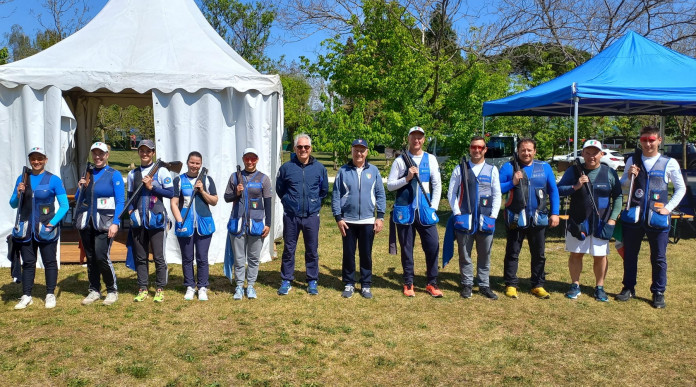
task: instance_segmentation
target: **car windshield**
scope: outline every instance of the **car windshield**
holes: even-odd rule
[[[494,158],[511,157],[513,153],[514,141],[513,137],[494,137],[489,140],[487,147],[486,157]]]

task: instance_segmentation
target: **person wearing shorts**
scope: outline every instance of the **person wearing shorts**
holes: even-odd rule
[[[582,153],[585,162],[581,165],[576,164],[567,169],[558,184],[559,197],[570,196],[569,217],[566,229],[566,241],[565,248],[570,254],[568,264],[571,280],[571,285],[565,297],[576,300],[581,294],[580,280],[583,264],[583,255],[588,254],[593,255],[596,285],[593,297],[598,301],[607,302],[608,298],[604,288],[604,280],[607,272],[609,244],[622,204],[622,189],[616,170],[600,163],[600,159],[604,155],[600,141],[592,139],[585,142]]]

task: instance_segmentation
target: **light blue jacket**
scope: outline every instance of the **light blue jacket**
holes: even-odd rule
[[[375,217],[375,208],[377,213],[377,219],[383,219],[386,211],[386,198],[384,186],[381,176],[377,167],[366,162],[363,169],[360,180],[358,180],[357,169],[351,161],[340,168],[335,179],[332,197],[332,211],[336,221],[344,220],[349,223],[352,221],[358,221]]]

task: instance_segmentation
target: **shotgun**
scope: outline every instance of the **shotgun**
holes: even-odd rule
[[[465,193],[467,208],[469,214],[472,214],[470,199],[470,193],[468,184],[469,176],[468,165],[467,161],[466,156],[463,156],[460,164],[462,183],[463,189]]]
[[[402,152],[401,156],[406,166],[407,170],[414,166],[416,166],[414,161],[412,159],[408,154],[407,148],[402,146]],[[419,177],[419,174],[415,174],[414,177],[424,196],[429,207],[432,207],[431,201],[427,194]]]
[[[192,194],[190,195],[188,203],[189,203],[184,216],[182,216],[182,222],[185,222],[186,219],[190,210],[193,205],[194,196],[196,195],[197,191],[195,187],[198,181],[205,181],[205,179],[207,175],[207,169],[204,167],[202,167],[195,182],[194,183],[194,188]]]
[[[19,233],[19,226],[22,210],[24,199],[23,201],[26,191],[26,184],[29,179],[30,169],[25,166],[23,167],[21,183],[25,184],[25,190],[19,194],[18,200],[18,204],[16,218],[14,227]]]
[[[592,205],[598,217],[600,217],[600,213],[597,207],[593,194],[592,189],[590,189],[589,184],[583,184],[589,196],[592,203]],[[583,176],[585,175],[580,158],[581,157],[577,157],[574,163],[578,172],[579,176]]]
[[[157,160],[150,171],[147,176],[151,177],[155,175],[159,169],[163,167],[167,169],[172,172],[179,173],[183,165],[183,163],[179,161],[167,162],[162,161],[161,159],[157,159]],[[140,192],[144,186],[144,183],[141,182],[140,184],[129,198],[125,204],[123,210],[118,215],[119,220],[127,210],[130,205],[131,205],[135,198],[139,196]]]
[[[80,205],[81,201],[83,198],[83,192],[85,188],[89,185],[92,175],[94,167],[94,166],[91,162],[87,162],[87,164],[84,172],[80,180],[84,179],[85,181],[86,179],[85,185],[78,190],[78,194],[75,199],[76,206]]]

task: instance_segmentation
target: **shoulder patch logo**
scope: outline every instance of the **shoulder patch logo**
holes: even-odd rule
[[[164,184],[170,184],[172,181],[171,177],[166,177],[164,180]]]

